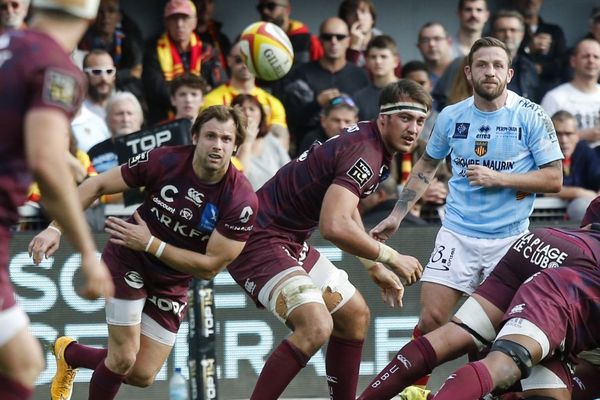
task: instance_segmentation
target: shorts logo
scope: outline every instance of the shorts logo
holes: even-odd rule
[[[54,70],[48,70],[45,75],[44,80],[43,99],[46,103],[56,105],[68,110],[74,109],[77,98],[77,84],[74,77],[62,72]]]
[[[247,279],[244,285],[245,290],[250,294],[253,295],[255,290],[257,286],[256,283]]]
[[[186,196],[185,197],[186,199],[192,201],[196,206],[200,207],[203,201],[204,194],[201,193],[197,191],[193,188],[189,188]]]
[[[252,215],[253,215],[253,211],[251,207],[250,206],[246,206],[242,211],[239,218],[241,223],[247,223]]]
[[[373,171],[371,167],[360,157],[354,164],[347,172],[347,175],[351,177],[359,186],[361,189],[373,175]]]
[[[143,287],[144,285],[143,279],[140,274],[134,271],[129,271],[125,274],[124,278],[125,282],[131,287],[135,289],[139,289]]]
[[[455,124],[455,129],[452,138],[457,139],[465,139],[468,137],[468,133],[470,125],[470,123],[464,123],[460,122]]]
[[[130,168],[134,167],[140,163],[147,162],[148,160],[148,152],[144,152],[131,157],[128,161],[128,167]]]
[[[520,313],[522,313],[524,310],[526,305],[524,304],[526,303],[522,303],[515,306],[510,310],[509,315]]]
[[[180,211],[180,216],[188,221],[192,219],[193,215],[193,211],[188,208],[185,208]]]
[[[481,157],[487,154],[488,145],[488,141],[477,141],[476,139],[475,144],[474,151],[477,156]]]

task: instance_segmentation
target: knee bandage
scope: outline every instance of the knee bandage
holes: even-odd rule
[[[479,303],[471,297],[469,297],[456,313],[455,317],[461,320],[462,323],[456,323],[469,332],[480,351],[491,344],[496,336],[496,332],[489,318]]]
[[[507,355],[515,362],[521,373],[521,379],[527,378],[530,374],[533,367],[533,364],[530,352],[523,346],[513,341],[502,339],[497,339],[492,346],[491,351],[499,351]]]
[[[319,303],[325,305],[321,291],[317,287],[309,277],[305,275],[298,275],[292,277],[279,286],[274,292],[269,301],[269,309],[281,322],[285,323],[291,312],[302,304],[313,302]]]

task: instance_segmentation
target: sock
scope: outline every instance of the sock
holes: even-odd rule
[[[268,358],[259,376],[254,390],[250,399],[253,400],[262,400],[277,399],[300,370],[305,367],[310,357],[304,354],[295,346],[287,340],[283,340]]]
[[[31,398],[33,394],[33,389],[25,386],[21,383],[14,380],[4,375],[0,374],[0,392],[2,400],[26,400]]]
[[[326,356],[326,372],[329,391],[330,399],[335,400],[355,400],[359,374],[360,364],[364,340],[350,340],[331,336],[328,344]]]
[[[421,336],[408,343],[399,351],[391,362],[380,372],[359,397],[360,400],[377,399],[388,399],[393,397],[399,393],[405,388],[424,375],[431,373],[432,369],[437,366],[437,360],[435,352],[427,338]]]
[[[415,381],[413,385],[418,387],[422,389],[425,389],[427,385],[431,375],[432,374],[428,373],[423,376]],[[424,336],[424,334],[417,325],[416,325],[413,330],[412,336],[412,340],[414,340],[420,337]]]
[[[65,350],[64,355],[66,362],[73,368],[79,368],[81,367],[93,370],[107,357],[107,349],[96,348],[88,346],[82,345],[76,342],[73,342],[69,344]]]
[[[493,388],[493,382],[490,373],[485,365],[480,361],[467,364],[448,377],[448,378],[434,397],[435,400],[453,400],[458,398],[468,400],[478,400],[484,395],[489,393]]]
[[[113,372],[106,367],[104,358],[97,366],[91,378],[89,389],[89,400],[113,400],[116,396],[125,377],[125,375],[121,375]]]

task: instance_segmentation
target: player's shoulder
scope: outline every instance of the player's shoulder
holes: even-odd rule
[[[473,110],[474,105],[474,101],[472,96],[453,104],[445,106],[438,114],[438,118],[442,118],[442,119],[446,118],[451,119]]]
[[[506,102],[506,106],[508,110],[515,113],[523,119],[528,120],[546,119],[547,115],[545,111],[542,106],[532,101],[513,92],[509,92],[509,96]]]
[[[256,195],[254,190],[251,184],[243,172],[234,167],[231,163],[226,174],[225,184],[231,187],[228,189],[233,192],[235,197],[242,197],[252,202],[257,202]]]

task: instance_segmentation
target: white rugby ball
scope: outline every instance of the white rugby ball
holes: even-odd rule
[[[268,81],[278,80],[287,74],[291,68],[293,63],[293,49],[290,41],[286,33],[275,24],[268,22],[256,22],[245,28],[240,37],[240,46],[242,57],[246,65],[253,74],[260,79]]]

